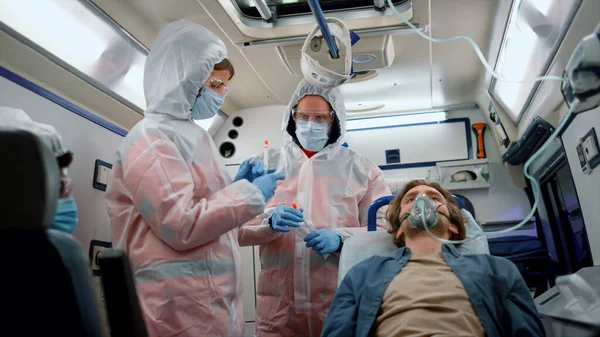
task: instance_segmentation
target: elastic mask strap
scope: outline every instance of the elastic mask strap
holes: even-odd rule
[[[436,209],[436,214],[438,214],[444,216],[446,218],[451,222],[451,220],[449,216],[437,210],[442,206],[444,205],[439,205]]]
[[[400,217],[400,224],[409,217],[409,213],[406,213],[404,216]]]

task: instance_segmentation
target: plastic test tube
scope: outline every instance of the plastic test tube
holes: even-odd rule
[[[268,144],[268,140],[265,140],[264,143],[264,153],[263,157],[264,169],[264,174],[266,175],[268,171],[269,166],[268,163],[269,158],[268,153],[268,148],[269,150]]]
[[[305,221],[303,227],[302,224],[299,228],[295,228],[295,235],[299,237],[302,241],[310,231],[314,230],[314,227]],[[292,202],[292,206],[294,209],[298,209],[298,208],[297,204],[293,203]],[[326,261],[329,255],[329,254],[324,254],[323,257]]]
[[[304,238],[309,232],[309,231],[306,227],[306,222],[299,227],[298,228],[294,228],[294,232],[296,236],[297,236],[301,239],[305,239]],[[298,210],[298,207],[296,203],[292,203],[292,208]]]

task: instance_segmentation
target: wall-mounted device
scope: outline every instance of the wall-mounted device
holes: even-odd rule
[[[590,174],[594,168],[600,164],[600,148],[598,139],[594,128],[592,128],[587,134],[579,139],[579,143],[576,148],[581,168],[583,173]]]
[[[489,119],[488,122],[491,131],[495,139],[501,154],[503,154],[509,147],[511,143],[511,140],[505,127],[502,121],[500,114],[497,109],[493,99],[488,92],[488,97],[490,98],[490,102],[488,108],[488,115]],[[512,125],[513,137],[516,132],[514,124]]]
[[[89,253],[90,265],[94,276],[99,276],[100,270],[98,262],[98,254],[103,251],[112,250],[112,243],[110,242],[95,240],[91,240],[90,244]]]
[[[93,178],[93,188],[103,191],[106,191],[107,186],[110,172],[112,168],[112,164],[105,162],[101,160],[97,159],[95,162],[95,168]]]
[[[475,134],[476,134],[477,138],[477,150],[476,157],[479,159],[487,158],[486,157],[484,141],[484,132],[486,128],[486,124],[482,122],[477,122],[472,125],[472,129]]]
[[[400,157],[400,150],[398,149],[395,149],[391,150],[386,150],[386,164],[396,164],[401,162]]]
[[[493,133],[499,146],[504,146],[504,148],[508,148],[510,141],[503,126],[500,118],[493,103],[491,100],[488,108],[490,121],[493,123],[494,129]]]
[[[580,165],[581,168],[583,173],[589,174],[591,170],[589,168],[587,161],[583,152],[582,145],[583,144],[579,143],[576,148],[577,153]]]

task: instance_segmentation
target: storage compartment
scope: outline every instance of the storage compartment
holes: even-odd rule
[[[436,164],[438,171],[440,184],[445,188],[449,190],[484,188],[489,188],[489,166],[487,159],[480,159],[476,160],[470,160],[438,163]]]

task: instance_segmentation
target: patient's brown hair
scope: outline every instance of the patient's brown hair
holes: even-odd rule
[[[395,199],[391,202],[386,214],[388,224],[390,229],[387,231],[394,236],[394,243],[399,247],[405,246],[405,241],[403,236],[396,238],[396,234],[400,227],[401,223],[400,218],[401,214],[401,202],[404,196],[412,189],[418,186],[424,185],[435,189],[443,195],[446,200],[446,204],[448,209],[450,222],[456,226],[458,230],[458,234],[452,233],[450,240],[463,240],[466,236],[466,229],[464,225],[465,220],[460,211],[459,206],[452,195],[448,191],[444,189],[436,182],[429,182],[422,180],[412,180],[406,184],[402,191],[398,193]],[[455,244],[457,247],[459,244]]]

